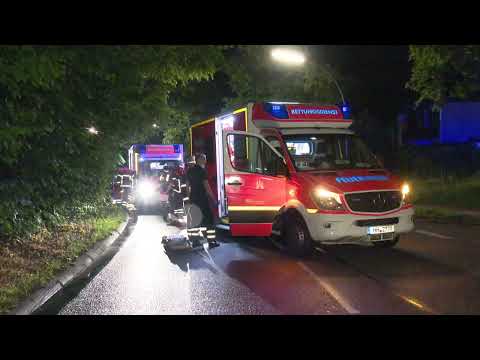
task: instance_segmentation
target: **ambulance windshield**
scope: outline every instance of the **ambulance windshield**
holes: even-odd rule
[[[293,162],[298,171],[316,171],[329,170],[352,169],[373,169],[382,167],[373,154],[359,137],[349,134],[320,134],[307,134],[285,135],[284,139]]]
[[[144,161],[142,164],[142,173],[147,176],[154,177],[158,177],[164,172],[171,168],[178,166],[180,166],[181,162],[174,160],[152,160],[150,161]]]

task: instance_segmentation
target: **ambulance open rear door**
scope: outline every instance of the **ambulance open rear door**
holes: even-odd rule
[[[232,236],[270,236],[273,221],[279,210],[286,202],[286,189],[288,170],[282,155],[276,150],[261,136],[241,131],[222,130],[218,125],[217,131],[222,131],[224,136],[215,136],[223,143],[217,143],[218,149],[223,149],[221,163],[223,169],[219,169],[222,178],[219,182],[222,188],[218,187],[219,195],[219,214],[227,215]]]

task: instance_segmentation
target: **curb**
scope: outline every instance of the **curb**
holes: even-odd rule
[[[106,255],[111,246],[115,244],[118,240],[123,238],[128,234],[130,226],[136,223],[135,218],[128,214],[126,221],[122,222],[118,228],[110,236],[103,240],[98,242],[89,250],[78,258],[72,266],[56,276],[48,283],[43,287],[36,291],[26,299],[21,302],[16,308],[9,312],[9,315],[29,315],[36,311],[50,299],[60,291],[69,285],[73,281],[79,278],[86,272],[88,272],[97,265],[98,261]]]

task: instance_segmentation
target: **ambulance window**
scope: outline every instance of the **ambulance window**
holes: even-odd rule
[[[288,171],[287,172],[287,167],[285,163],[283,158],[282,158],[270,148],[266,142],[262,141],[262,151],[264,171],[264,175],[275,176],[286,176]]]
[[[261,157],[259,149],[259,138],[248,136],[241,134],[230,134],[227,138],[227,147],[231,164],[234,169],[241,171],[249,172],[253,173],[262,171],[261,161]]]
[[[269,175],[275,175],[279,166],[279,162],[282,162],[281,158],[263,141],[256,137],[240,134],[229,134],[227,140],[229,157],[233,168],[239,171]],[[238,148],[242,151],[237,151]]]
[[[311,154],[312,152],[312,147],[310,142],[287,142],[287,147],[290,153],[291,154],[296,156],[307,155]]]
[[[285,155],[281,146],[280,142],[276,137],[270,136],[265,138],[267,139],[267,141],[281,154]]]

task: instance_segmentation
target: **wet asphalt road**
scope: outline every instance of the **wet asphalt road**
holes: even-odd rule
[[[480,250],[479,227],[419,223],[415,232],[404,237],[394,249],[353,246],[341,246],[318,252],[310,259],[301,261],[287,256],[275,248],[265,239],[242,239],[220,238],[221,246],[210,250],[199,250],[191,253],[166,255],[160,242],[163,235],[178,232],[178,228],[166,225],[159,215],[141,215],[130,236],[122,244],[113,257],[88,278],[75,284],[44,306],[38,313],[45,314],[305,314],[480,314]]]

